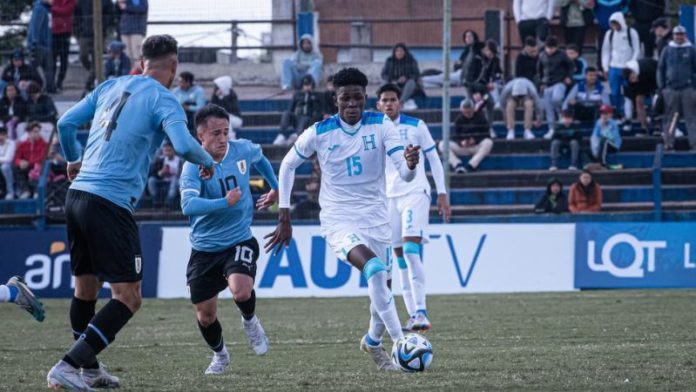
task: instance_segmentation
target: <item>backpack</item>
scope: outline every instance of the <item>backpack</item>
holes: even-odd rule
[[[631,31],[635,31],[632,27],[627,27],[628,34],[627,32],[627,34],[629,46],[630,46],[631,50],[633,50],[632,36]],[[614,29],[611,29],[609,38],[610,40],[609,44],[610,52],[611,53],[613,46]]]

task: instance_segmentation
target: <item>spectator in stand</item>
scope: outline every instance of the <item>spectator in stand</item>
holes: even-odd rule
[[[544,99],[544,107],[549,130],[543,137],[550,140],[553,136],[556,118],[556,112],[560,110],[567,90],[572,84],[572,76],[574,65],[565,53],[558,49],[558,44],[557,39],[553,36],[549,36],[546,40],[544,49],[539,57],[538,72]]]
[[[544,42],[548,36],[549,26],[549,21],[552,19],[554,11],[554,0],[513,0],[513,13],[515,21],[518,26],[520,41],[524,41],[529,36],[533,36],[540,42]]]
[[[628,81],[624,88],[626,97],[632,101],[635,108],[637,117],[641,125],[641,129],[640,134],[645,135],[650,134],[647,118],[646,107],[646,99],[650,99],[655,93],[657,89],[656,75],[657,71],[657,61],[652,58],[645,57],[636,61],[631,61],[627,62],[627,66],[624,70],[624,79]],[[631,118],[631,114],[627,114],[627,118]]]
[[[518,78],[522,77],[526,78],[536,85],[540,84],[537,72],[538,68],[539,50],[536,39],[532,37],[528,37],[524,40],[525,44],[522,50],[518,55],[515,61],[515,77]]]
[[[162,155],[156,158],[152,165],[150,176],[148,180],[148,191],[152,197],[154,207],[158,207],[162,205],[162,190],[166,190],[164,197],[164,202],[167,207],[172,207],[177,195],[178,181],[183,163],[180,157],[176,155],[173,146],[168,142],[164,142],[161,149]]]
[[[141,58],[141,52],[142,42],[146,34],[148,14],[148,0],[118,0],[117,5],[120,12],[120,23],[119,23],[121,39],[125,45],[125,52],[128,57],[136,61]]]
[[[597,119],[600,106],[605,105],[610,105],[609,95],[606,88],[603,84],[598,82],[598,72],[596,68],[590,66],[586,70],[584,80],[576,84],[569,92],[563,104],[562,109],[574,111],[574,119],[585,122],[593,122]]]
[[[592,154],[595,161],[599,163],[604,167],[607,167],[607,154],[619,151],[622,143],[622,139],[620,133],[618,123],[612,118],[613,110],[612,106],[608,105],[602,105],[600,109],[600,117],[595,124],[590,141]]]
[[[536,213],[549,213],[560,214],[569,212],[568,204],[568,200],[564,192],[562,183],[557,178],[552,178],[548,181],[546,192],[540,199],[535,206],[534,211]]]
[[[562,148],[569,148],[571,155],[571,162],[568,170],[577,170],[579,166],[579,159],[580,147],[582,140],[582,135],[574,122],[573,111],[567,110],[562,113],[561,122],[553,136],[550,153],[551,157],[551,162],[550,171],[554,171],[558,169],[558,160],[561,154]]]
[[[51,19],[51,5],[54,0],[36,0],[33,7],[29,24],[27,36],[27,47],[33,56],[33,67],[42,69],[44,81],[47,93],[51,94],[56,92],[52,48]]]
[[[610,18],[614,13],[626,10],[626,7],[629,0],[595,0],[594,14],[597,25],[597,53],[601,54],[604,42],[604,38],[607,31],[610,30]],[[601,55],[597,55],[597,68],[601,70],[603,69],[601,59]],[[604,77],[606,75],[600,75]]]
[[[113,41],[109,44],[108,51],[108,57],[105,64],[105,79],[112,79],[121,76],[128,75],[131,69],[131,61],[124,51],[125,45],[119,41]]]
[[[201,86],[194,84],[194,76],[191,72],[185,71],[180,73],[177,87],[172,91],[185,111],[187,118],[188,127],[192,134],[195,132],[194,116],[196,111],[203,107],[206,103],[204,90]]]
[[[55,124],[57,120],[57,110],[53,100],[47,95],[42,93],[41,88],[35,83],[33,82],[28,85],[27,91],[29,98],[27,102],[27,108],[26,115],[27,121],[32,121]],[[27,131],[29,131],[29,127],[27,127]]]
[[[314,79],[315,83],[321,83],[322,73],[323,58],[314,48],[313,37],[309,34],[305,34],[300,37],[300,48],[291,57],[284,60],[282,64],[281,83],[281,88],[286,91],[292,89],[299,90],[301,87],[302,80],[305,75],[310,75]]]
[[[326,87],[326,91],[321,95],[322,101],[322,115],[323,119],[326,119],[339,112],[336,103],[336,96],[335,87],[333,83],[333,75],[330,75],[327,79]]]
[[[0,100],[0,122],[2,122],[7,131],[10,138],[15,139],[16,135],[15,131],[18,124],[26,119],[27,103],[21,96],[17,88],[13,83],[8,83],[4,89],[2,98]]]
[[[87,72],[87,76],[85,82],[85,88],[88,92],[94,89],[95,75],[95,71],[93,67],[94,59],[94,40],[93,17],[93,0],[77,0],[73,21],[73,31],[78,41],[79,47],[79,59],[83,67]],[[102,36],[106,38],[106,32],[111,25],[114,18],[114,6],[112,0],[101,0],[102,6]]]
[[[594,0],[559,0],[560,12],[560,23],[563,28],[565,46],[573,44],[578,48],[578,54],[581,55],[585,41],[586,33],[587,28],[594,24],[594,16],[593,9],[595,4]]]
[[[48,145],[40,135],[41,125],[37,122],[30,122],[27,127],[28,138],[17,146],[14,159],[14,174],[20,193],[20,199],[27,199],[31,197],[33,190],[30,185],[30,176],[33,182],[36,178],[36,172],[40,173],[44,161],[47,153]]]
[[[305,184],[305,189],[307,193],[307,198],[299,202],[292,207],[293,218],[298,219],[318,219],[319,217],[320,206],[318,202],[319,198],[319,193],[321,181],[321,170],[316,155],[310,159],[312,164],[312,172],[310,176],[310,180]]]
[[[0,173],[2,176],[4,181],[5,187],[4,200],[11,200],[15,197],[13,173],[13,164],[16,147],[15,142],[8,138],[8,133],[6,128],[0,127]]]
[[[471,99],[465,98],[460,105],[461,113],[455,121],[454,137],[449,142],[449,153],[448,160],[451,167],[456,173],[463,173],[476,171],[483,160],[490,154],[493,147],[493,143],[492,139],[488,137],[489,131],[489,125],[482,113],[474,111],[474,103]],[[465,166],[460,157],[470,155],[474,155]],[[440,152],[444,150],[445,144],[444,140],[439,143]],[[452,140],[460,140],[458,143]]]
[[[492,40],[487,40],[482,50],[483,62],[479,76],[473,84],[467,86],[467,90],[476,105],[477,112],[484,107],[486,108],[486,117],[490,125],[493,121],[493,113],[495,106],[499,104],[499,92],[502,82],[503,74],[498,55],[498,46],[496,42]],[[489,133],[491,137],[496,137],[492,126]]]
[[[482,52],[484,44],[479,41],[477,34],[472,32],[474,39],[474,43],[467,52],[467,56],[464,59],[462,65],[462,71],[460,77],[461,85],[465,87],[467,96],[471,96],[472,93],[469,87],[474,83],[481,73],[481,68],[483,64],[483,57]]]
[[[57,133],[53,133],[51,139],[51,143],[48,150],[48,159],[50,163],[48,178],[49,183],[54,183],[65,182],[67,179],[67,163],[63,155],[63,153],[59,138]]]
[[[686,29],[680,25],[673,28],[673,41],[663,51],[658,64],[657,79],[657,84],[663,95],[665,107],[665,114],[663,118],[663,137],[665,141],[666,148],[673,148],[674,140],[673,134],[668,132],[670,123],[675,115],[681,115],[685,120],[691,152],[696,152],[696,50],[686,36]]]
[[[653,22],[664,16],[665,8],[665,0],[631,0],[629,4],[630,13],[633,18],[633,26],[637,32],[641,43],[643,44],[645,57],[653,57],[655,46],[655,36],[652,31]]]
[[[656,55],[655,57],[658,61],[664,48],[666,48],[672,40],[672,34],[669,28],[669,23],[667,18],[659,18],[653,22],[652,26],[652,32],[655,37],[655,49],[654,51]]]
[[[531,130],[533,124],[534,112],[536,108],[537,120],[534,124],[535,127],[539,127],[543,113],[543,103],[533,83],[526,78],[515,78],[506,84],[501,92],[500,99],[501,105],[505,110],[505,119],[508,131],[507,136],[507,140],[511,140],[515,138],[515,112],[518,107],[524,107],[524,138],[528,140],[536,138]]]
[[[605,33],[601,54],[602,67],[608,78],[610,89],[610,100],[619,118],[624,119],[623,113],[624,101],[622,90],[624,82],[623,75],[623,71],[628,61],[637,60],[640,54],[640,49],[641,43],[637,32],[633,29],[628,27],[621,12],[616,12],[610,16],[611,29]]]
[[[417,62],[403,43],[397,43],[393,49],[392,55],[388,57],[381,72],[381,78],[386,83],[396,84],[402,91],[401,97],[403,110],[410,111],[417,109],[417,106],[412,97],[418,93],[423,94],[420,85],[420,72]]]
[[[585,79],[585,74],[587,67],[587,61],[583,58],[579,56],[579,51],[578,47],[574,44],[569,44],[566,49],[566,54],[573,64],[573,73],[572,78],[573,84],[579,83],[581,81]]]
[[[288,109],[282,115],[279,133],[273,143],[275,145],[292,145],[300,134],[311,124],[322,119],[322,101],[319,95],[314,92],[314,82],[311,76],[307,75],[303,79],[302,90],[295,93]],[[287,136],[287,130],[293,123],[291,134]]]
[[[211,99],[211,103],[221,106],[229,113],[229,127],[230,125],[229,136],[230,140],[235,139],[235,134],[234,130],[242,127],[243,123],[242,115],[239,106],[238,96],[232,87],[233,85],[232,78],[226,75],[218,77],[213,81],[214,85],[214,90]]]
[[[56,86],[57,90],[62,90],[63,83],[68,69],[68,59],[70,40],[73,28],[73,15],[76,4],[76,0],[53,0],[51,8],[52,24],[51,22],[52,38],[53,69],[58,71],[56,77]],[[56,66],[59,60],[60,67]]]
[[[11,83],[15,85],[24,96],[26,93],[26,89],[29,83],[33,81],[34,82],[41,86],[43,82],[37,70],[32,65],[25,63],[22,49],[18,48],[13,51],[9,65],[5,67],[2,73],[2,80],[6,83]]]
[[[600,186],[594,180],[591,172],[587,171],[583,171],[580,175],[578,181],[571,186],[569,196],[568,207],[571,213],[575,214],[586,213],[593,213],[601,211],[602,199],[602,194]]]
[[[454,71],[450,75],[450,85],[457,86],[461,84],[463,79],[464,79],[462,73],[467,62],[467,58],[476,50],[480,52],[482,44],[480,42],[478,36],[475,31],[468,29],[463,33],[462,38],[464,46],[458,59],[453,63]],[[438,87],[443,84],[444,74],[441,73],[436,75],[422,76],[422,82],[425,87]],[[479,75],[477,71],[475,75]]]

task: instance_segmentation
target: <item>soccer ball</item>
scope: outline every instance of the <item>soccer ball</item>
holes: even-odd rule
[[[432,345],[423,335],[412,333],[406,335],[395,343],[392,350],[392,360],[403,372],[420,372],[429,368],[431,364],[433,356]]]

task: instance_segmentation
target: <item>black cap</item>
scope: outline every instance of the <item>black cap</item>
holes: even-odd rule
[[[668,20],[665,18],[659,18],[652,22],[652,30],[654,30],[658,27],[661,27],[665,29],[668,29]]]

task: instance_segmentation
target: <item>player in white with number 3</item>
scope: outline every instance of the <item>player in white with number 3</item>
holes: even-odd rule
[[[275,231],[267,235],[266,252],[288,244],[292,236],[289,208],[295,169],[316,152],[322,173],[319,199],[321,230],[331,248],[341,260],[345,260],[362,272],[367,281],[372,313],[368,332],[361,340],[361,349],[371,355],[381,370],[397,370],[380,340],[386,330],[394,342],[403,336],[393,298],[387,286],[390,240],[391,236],[385,191],[385,166],[387,157],[392,160],[401,178],[408,182],[415,178],[419,157],[419,147],[405,147],[394,124],[381,113],[363,112],[366,100],[367,77],[356,68],[346,68],[335,74],[333,80],[336,90],[337,115],[315,124],[304,131],[282,162],[279,175],[279,222]]]
[[[392,165],[386,165],[387,196],[389,201],[389,213],[391,221],[392,241],[399,271],[403,297],[409,317],[404,330],[428,331],[431,326],[427,313],[425,289],[425,273],[420,255],[425,231],[428,225],[431,194],[431,188],[426,175],[424,165],[420,164],[417,170],[416,178],[410,182],[403,181]],[[451,212],[447,196],[443,168],[434,142],[426,124],[420,119],[405,115],[400,113],[400,89],[392,84],[387,84],[377,89],[377,108],[395,123],[403,143],[421,146],[423,153],[429,162],[437,191],[437,207],[445,222],[449,221]]]

